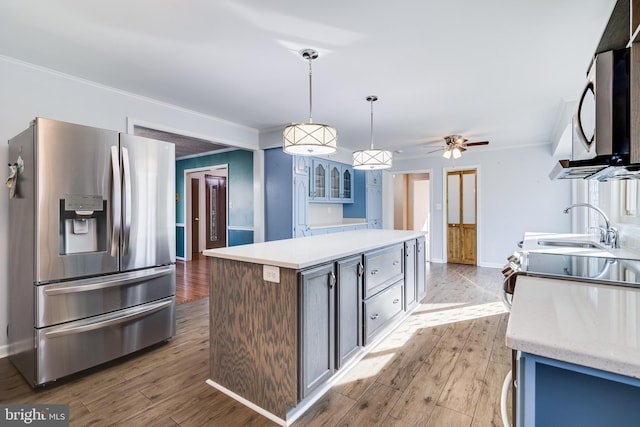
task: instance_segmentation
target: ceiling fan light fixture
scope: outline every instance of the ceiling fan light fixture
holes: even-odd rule
[[[450,149],[446,149],[443,153],[442,156],[446,159],[450,159],[452,155],[451,151]]]
[[[365,98],[371,105],[371,145],[369,150],[361,150],[353,152],[353,168],[359,170],[365,170],[386,169],[392,167],[392,153],[386,150],[374,149],[373,140],[373,102],[377,101],[377,96],[372,95]]]
[[[461,157],[461,151],[458,147],[454,147],[451,151],[454,159],[457,159]]]
[[[300,52],[303,58],[308,60],[309,64],[309,121],[306,123],[295,123],[286,127],[283,133],[283,148],[284,152],[294,155],[324,155],[336,152],[337,148],[337,131],[332,127],[322,124],[313,123],[312,116],[312,67],[311,62],[318,57],[318,52],[312,49],[305,49]]]

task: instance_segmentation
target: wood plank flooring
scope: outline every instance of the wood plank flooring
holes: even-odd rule
[[[507,319],[500,301],[501,274],[499,270],[460,265],[427,264],[428,294],[418,309],[362,360],[296,422],[294,426],[422,426],[455,427],[500,426],[499,398],[502,382],[510,367],[510,353],[503,343]],[[177,308],[177,336],[169,342],[35,391],[30,388],[7,359],[0,359],[0,403],[69,403],[72,426],[271,426],[275,424],[205,384],[208,370],[208,297],[181,304]]]
[[[176,263],[176,304],[180,304],[209,296],[208,273],[208,266],[207,257],[201,254],[193,254],[192,260],[187,262],[178,260]]]

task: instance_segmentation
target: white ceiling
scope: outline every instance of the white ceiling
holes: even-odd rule
[[[99,1],[73,0],[0,0],[0,54],[78,77],[265,131],[308,119],[308,64],[298,53],[303,48],[316,48],[321,56],[313,62],[313,121],[332,125],[339,131],[339,145],[354,150],[366,148],[370,141],[370,105],[365,99],[369,94],[380,97],[374,105],[374,139],[376,147],[403,151],[403,157],[426,154],[425,142],[440,141],[445,134],[458,133],[472,140],[491,140],[490,147],[472,147],[477,150],[510,146],[551,143],[554,126],[565,102],[577,99],[589,63],[616,0],[399,0],[327,0],[323,1],[279,0],[121,0]]]

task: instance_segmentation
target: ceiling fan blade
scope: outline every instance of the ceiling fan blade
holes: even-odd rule
[[[489,141],[480,141],[478,142],[472,142],[464,144],[468,147],[469,146],[489,145]]]
[[[426,152],[426,154],[429,154],[434,153],[439,151],[443,151],[445,149],[441,147],[442,148],[438,148],[438,149]]]

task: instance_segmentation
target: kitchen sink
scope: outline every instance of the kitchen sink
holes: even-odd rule
[[[538,240],[537,244],[541,246],[567,247],[576,248],[581,248],[602,249],[602,246],[596,243],[589,241],[562,240]]]

